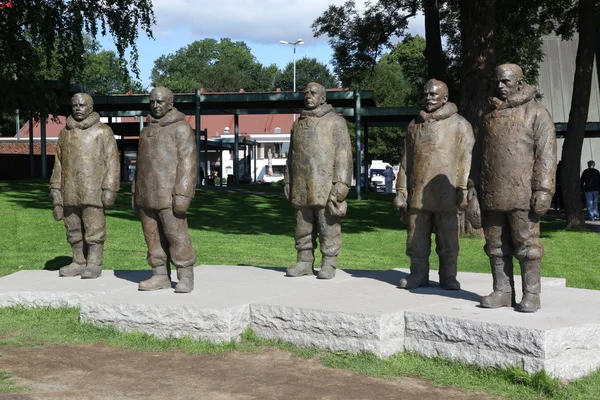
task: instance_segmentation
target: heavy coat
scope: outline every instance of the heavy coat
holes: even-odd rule
[[[292,128],[290,143],[286,167],[285,183],[289,185],[291,203],[295,208],[310,207],[325,207],[334,184],[340,182],[350,187],[352,180],[352,154],[349,136],[345,120],[337,114],[331,105],[324,104],[312,110],[304,110]]]
[[[405,195],[409,207],[413,209],[435,212],[453,212],[457,210],[456,188],[466,190],[471,163],[474,136],[470,123],[457,113],[457,106],[449,102],[431,114],[422,110],[419,116],[409,124],[401,165],[396,185],[397,192]]]
[[[508,211],[513,210],[529,210],[532,193],[538,190],[554,194],[557,159],[557,148],[554,123],[549,113],[544,106],[534,101],[534,90],[530,85],[524,85],[520,91],[511,96],[505,101],[495,98],[490,98],[490,111],[484,116],[483,123],[481,189],[481,209],[486,210]]]
[[[61,130],[56,150],[54,167],[50,182],[50,189],[58,189],[61,194],[63,207],[75,206],[73,207],[88,206],[103,207],[101,197],[103,189],[118,192],[120,180],[120,165],[117,144],[112,131],[110,127],[101,122],[98,113],[93,112],[80,123],[69,115],[66,127]]]
[[[149,123],[140,133],[136,171],[134,182],[134,203],[137,208],[144,208],[157,210],[172,208],[173,196],[178,195],[190,198],[194,198],[197,175],[197,152],[193,130],[186,120],[184,114],[172,108],[166,115],[159,119],[155,119],[149,116]]]

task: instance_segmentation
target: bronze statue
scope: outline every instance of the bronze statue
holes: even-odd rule
[[[540,241],[540,218],[549,209],[555,188],[555,176],[557,164],[555,130],[552,118],[544,106],[534,101],[535,90],[525,82],[521,68],[513,64],[503,64],[495,69],[495,97],[490,98],[489,112],[483,118],[483,149],[480,192],[480,201],[486,245],[485,250],[490,259],[493,279],[493,293],[481,298],[481,306],[487,308],[515,306],[518,312],[535,312],[540,309],[540,286],[543,246]],[[513,255],[520,261],[523,286],[523,297],[520,304],[516,305],[513,276]]]
[[[100,121],[100,117],[93,109],[93,101],[91,96],[85,93],[77,93],[71,98],[72,115],[67,118],[67,125],[60,132],[56,150],[54,167],[50,182],[51,195],[54,209],[53,213],[56,220],[64,220],[67,233],[67,240],[72,248],[73,259],[71,264],[60,268],[59,275],[65,277],[80,276],[84,279],[98,278],[102,273],[103,251],[106,233],[105,209],[114,204],[119,186],[119,175],[120,169],[117,145],[112,129]]]
[[[352,156],[350,140],[345,120],[335,112],[332,106],[326,103],[326,90],[322,85],[312,82],[307,85],[305,92],[305,109],[292,128],[284,181],[286,197],[290,200],[295,210],[296,221],[295,232],[295,245],[297,252],[297,264],[287,269],[287,276],[297,277],[314,273],[314,253],[318,231],[322,256],[322,266],[316,278],[329,279],[334,277],[338,262],[338,255],[342,244],[341,231],[341,219],[346,213],[347,205],[345,201],[352,179]]]
[[[184,114],[173,107],[173,94],[169,89],[162,87],[152,89],[149,97],[151,114],[148,118],[148,124],[140,133],[136,173],[132,187],[134,208],[139,209],[144,234],[148,250],[147,260],[154,273],[150,279],[140,282],[139,290],[146,291],[170,288],[170,262],[177,268],[178,283],[175,288],[175,293],[187,293],[193,291],[194,279],[193,267],[196,260],[196,255],[191,242],[187,224],[186,213],[194,196],[197,174],[197,152],[193,130],[186,120]]]
[[[444,82],[433,79],[426,83],[424,87],[426,102],[418,117],[409,124],[401,165],[396,185],[397,193],[394,203],[395,208],[402,211],[408,227],[408,232],[406,253],[410,258],[410,274],[399,282],[399,288],[411,289],[429,285],[429,257],[431,249],[431,232],[436,231],[436,249],[440,262],[439,268],[440,284],[446,290],[460,290],[460,283],[456,280],[459,249],[459,230],[458,213],[467,207],[468,176],[470,169],[474,136],[470,123],[457,113],[456,105],[448,101],[448,88]]]

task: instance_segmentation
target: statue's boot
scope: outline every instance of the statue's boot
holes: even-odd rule
[[[167,289],[171,288],[171,284],[170,277],[167,272],[167,266],[160,266],[158,267],[153,267],[152,270],[153,274],[151,278],[147,280],[142,281],[139,283],[138,290],[143,291],[150,291],[163,289]]]
[[[85,267],[86,263],[84,252],[84,243],[85,242],[81,241],[70,245],[72,248],[73,260],[71,264],[64,266],[59,269],[59,276],[64,277],[72,277],[81,275]]]
[[[178,282],[175,288],[175,293],[189,293],[193,291],[194,287],[194,272],[193,267],[181,267],[177,268],[177,272]]]
[[[94,279],[100,277],[102,272],[103,252],[103,244],[102,243],[98,244],[89,244],[88,251],[87,264],[83,270],[81,274],[81,279]]]
[[[314,262],[314,255],[313,250],[299,250],[297,254],[297,262],[294,266],[287,268],[286,276],[293,277],[298,277],[306,275],[310,275],[314,274],[313,268]]]
[[[406,277],[401,279],[398,285],[399,288],[410,289],[429,286],[429,263],[428,258],[412,257],[411,259],[410,274]]]
[[[541,307],[540,295],[541,287],[541,259],[536,260],[527,260],[521,262],[522,279],[523,289],[523,297],[520,303],[516,307],[516,311],[527,313],[532,313],[538,311]]]
[[[440,276],[440,285],[443,289],[450,290],[460,290],[461,287],[459,283],[456,278],[457,274],[457,255],[452,257],[447,257],[442,260],[440,258],[439,278]]]
[[[338,256],[323,256],[322,261],[321,270],[318,272],[317,277],[319,279],[331,279],[335,277],[338,261]]]
[[[490,260],[493,282],[493,291],[490,295],[481,297],[480,305],[484,308],[494,308],[514,306],[516,304],[515,299],[513,269],[513,263],[512,256],[500,257],[491,256]]]

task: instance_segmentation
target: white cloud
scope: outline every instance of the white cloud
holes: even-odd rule
[[[299,38],[304,39],[308,43],[318,41],[324,43],[327,39],[323,37],[317,39],[313,38],[311,26],[314,20],[320,16],[327,8],[329,4],[342,5],[347,0],[329,0],[325,2],[321,0],[220,0],[210,1],[202,0],[198,1],[190,0],[153,0],[155,14],[157,21],[157,25],[154,29],[156,38],[166,37],[173,30],[187,29],[194,39],[201,39],[207,37],[226,37],[258,43],[272,43],[281,40],[295,40]],[[364,8],[365,0],[356,0],[356,4],[360,9]],[[418,27],[416,33],[420,33]]]

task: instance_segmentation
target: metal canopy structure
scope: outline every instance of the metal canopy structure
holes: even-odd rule
[[[174,94],[174,106],[186,115],[195,115],[195,127],[197,148],[205,152],[204,163],[204,170],[208,171],[208,162],[207,153],[209,149],[232,150],[236,156],[241,146],[246,150],[250,146],[256,167],[256,142],[239,137],[239,115],[258,114],[296,114],[301,112],[304,107],[304,92],[270,92],[204,93],[197,89],[196,93]],[[355,170],[357,198],[361,198],[360,176],[363,172],[362,165],[364,161],[364,182],[367,182],[369,156],[368,149],[368,130],[370,126],[384,127],[405,127],[418,113],[420,109],[412,107],[377,107],[373,91],[361,91],[358,86],[355,91],[343,90],[327,90],[327,102],[349,121],[355,123],[356,135],[356,163]],[[136,116],[143,117],[149,114],[149,95],[94,95],[94,110],[104,117],[119,117]],[[208,139],[206,131],[201,129],[201,119],[202,115],[234,115],[234,139]],[[142,122],[138,123],[126,123],[112,124],[115,134],[130,137],[138,136]],[[70,98],[63,98],[59,103],[59,115],[71,115]],[[234,184],[239,183],[239,158],[234,155]],[[47,178],[47,171],[42,167],[42,177]],[[45,143],[45,129],[42,129],[42,142]],[[364,146],[364,160],[361,154]]]

